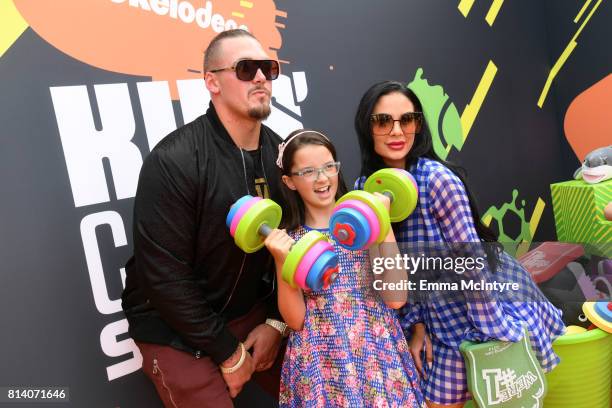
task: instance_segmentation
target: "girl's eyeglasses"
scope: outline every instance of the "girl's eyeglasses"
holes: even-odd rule
[[[298,176],[302,177],[307,180],[314,180],[318,179],[319,175],[323,174],[328,177],[333,177],[339,173],[341,163],[339,161],[327,163],[319,168],[310,167],[302,169],[298,171],[289,173],[293,176]]]

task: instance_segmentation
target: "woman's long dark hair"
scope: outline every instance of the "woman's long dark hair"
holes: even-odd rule
[[[282,175],[291,176],[291,169],[294,163],[295,153],[301,148],[308,145],[318,145],[323,146],[329,150],[334,160],[337,161],[337,154],[334,146],[329,139],[323,136],[320,132],[307,129],[300,129],[294,131],[287,136],[286,141],[290,140],[289,144],[285,146],[282,158],[282,168],[279,173]],[[303,200],[297,191],[290,189],[282,182],[281,190],[284,200],[288,208],[283,209],[281,228],[292,230],[305,223],[305,208]],[[341,172],[338,173],[338,187],[335,198],[337,200],[348,191]],[[298,133],[302,133],[291,141],[290,139]]]
[[[371,131],[371,123],[370,118],[377,102],[382,96],[394,93],[399,93],[407,97],[413,103],[415,111],[423,112],[422,104],[414,92],[408,88],[406,84],[394,81],[384,81],[375,84],[368,89],[362,97],[357,110],[354,123],[360,146],[362,167],[361,175],[367,177],[377,170],[388,167],[380,156],[375,152],[373,139]],[[439,162],[448,168],[460,179],[464,186],[467,194],[475,228],[480,239],[485,242],[497,242],[497,234],[482,222],[475,199],[466,182],[466,172],[463,168],[440,158],[434,151],[432,138],[425,120],[421,129],[415,136],[413,144],[406,158],[406,169],[408,170],[411,165],[417,162],[418,158],[423,157]],[[496,256],[489,260],[495,262]],[[499,249],[499,245],[493,246]],[[488,244],[485,248],[491,247]]]

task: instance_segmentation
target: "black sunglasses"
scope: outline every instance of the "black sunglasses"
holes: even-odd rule
[[[244,81],[250,81],[254,79],[258,70],[261,70],[267,80],[274,80],[278,78],[280,69],[278,61],[274,60],[241,60],[237,62],[231,67],[210,70],[208,71],[214,73],[227,70],[235,72],[238,79]]]
[[[393,119],[392,115],[386,113],[372,114],[370,119],[372,127],[372,132],[376,135],[388,135],[393,129],[395,122],[399,122],[401,130],[405,134],[414,134],[420,132],[423,121],[423,116],[422,112],[406,112],[401,115],[399,119]]]

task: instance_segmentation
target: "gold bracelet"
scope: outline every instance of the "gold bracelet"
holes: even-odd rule
[[[231,367],[227,367],[219,366],[222,373],[226,374],[230,374],[238,370],[243,364],[246,358],[246,351],[243,343],[241,342],[239,343],[241,350],[241,355],[239,360],[235,365]]]

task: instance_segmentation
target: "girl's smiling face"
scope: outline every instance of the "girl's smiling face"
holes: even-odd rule
[[[335,204],[335,198],[338,187],[338,170],[331,152],[324,146],[311,144],[300,147],[294,154],[291,169],[291,176],[283,175],[283,181],[289,188],[298,192],[304,203],[306,209],[313,208],[324,209],[333,208]],[[299,175],[300,171],[303,175]]]

